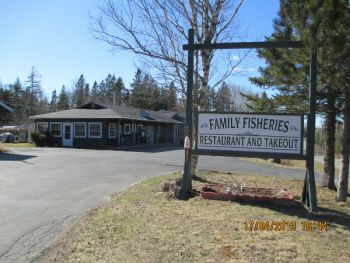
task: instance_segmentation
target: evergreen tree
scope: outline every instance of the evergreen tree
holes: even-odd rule
[[[24,100],[24,91],[21,83],[19,78],[17,78],[15,82],[9,86],[10,98],[10,102],[9,102],[11,106],[14,110],[13,115],[13,120],[15,124],[19,124],[23,122],[26,118]]]
[[[84,99],[84,103],[88,102],[91,98],[90,93],[90,87],[88,83],[86,83],[84,89],[84,97],[83,95]]]
[[[170,111],[176,111],[177,107],[177,90],[173,81],[169,84],[167,92],[167,109]]]
[[[126,89],[122,78],[120,76],[115,83],[114,87],[115,95],[116,105],[118,106],[120,106],[125,103],[122,101],[124,100]]]
[[[129,105],[130,93],[131,92],[127,89],[126,88],[125,92],[122,93],[122,106],[124,106]]]
[[[0,100],[7,104],[9,104],[9,103],[11,96],[10,91],[7,89],[2,85],[0,87]],[[0,124],[5,123],[7,124],[8,123],[11,121],[11,115],[7,113],[5,114],[4,115],[1,108],[0,111]]]
[[[42,97],[41,83],[40,79],[41,77],[34,66],[33,66],[26,82],[27,86],[26,87],[26,95],[27,93],[25,104],[26,102],[27,115],[30,116],[34,115],[38,113],[39,103],[39,102]]]
[[[253,111],[254,112],[273,112],[276,110],[276,106],[274,102],[274,99],[268,97],[266,92],[264,91],[261,95],[257,94],[243,94],[244,97],[247,98],[247,107]]]
[[[149,105],[147,99],[150,94],[148,89],[147,91],[147,87],[144,84],[144,79],[142,75],[141,69],[137,69],[134,79],[130,86],[131,86],[131,91],[128,104],[129,106],[142,108],[147,109]]]
[[[166,108],[164,104],[164,91],[161,90],[157,87],[159,86],[151,86],[150,88],[149,86],[150,95],[148,99],[147,97],[147,108],[155,111],[162,110],[166,110]]]
[[[216,94],[214,102],[214,107],[216,111],[219,111],[226,112],[230,111],[231,99],[231,92],[228,85],[224,82],[223,82]]]
[[[99,86],[95,80],[91,89],[91,100],[95,102],[99,102]]]
[[[209,103],[208,107],[210,108],[207,108],[211,111],[215,111],[215,102],[216,94],[215,90],[210,87],[209,88],[208,103]],[[184,104],[185,106],[185,101]]]
[[[49,101],[48,103],[48,98],[46,96],[42,96],[39,101],[38,103],[38,107],[37,112],[39,114],[44,114],[49,112],[50,110]]]
[[[146,92],[145,103],[145,108],[148,109],[154,110],[156,111],[162,109],[164,98],[164,92],[162,92],[157,83],[152,77],[152,76],[148,74],[144,74],[143,76],[142,85],[147,93]]]
[[[99,90],[98,94],[99,94],[98,96],[100,104],[101,103],[105,103],[106,98],[107,94],[106,84],[104,80],[102,80],[99,85],[99,89],[97,90]]]
[[[325,117],[326,146],[324,172],[322,185],[331,189],[335,189],[334,176],[335,169],[334,158],[336,114],[340,111],[336,107],[340,102],[340,92],[339,78],[335,78],[339,70],[334,65],[344,64],[345,55],[340,56],[349,40],[343,38],[350,33],[344,32],[350,28],[340,21],[349,13],[347,8],[342,1],[325,1],[315,0],[311,1],[291,0],[281,0],[279,16],[274,22],[274,33],[267,40],[303,40],[305,48],[301,49],[285,49],[259,50],[259,56],[265,59],[267,67],[259,69],[262,76],[250,79],[257,85],[271,87],[278,91],[275,103],[286,106],[288,112],[308,112],[309,63],[310,49],[317,46],[316,39],[324,46],[318,49],[318,99],[319,105],[318,109]]]
[[[50,110],[49,108],[50,112],[53,112],[57,111],[57,94],[55,89],[52,93],[50,105],[49,103]]]
[[[74,97],[75,107],[78,107],[85,103],[84,89],[85,89],[86,84],[85,79],[83,75],[84,74],[81,74],[76,84],[75,83]]]
[[[115,90],[114,90],[116,79],[114,75],[110,74],[109,73],[105,80],[105,86],[103,97],[103,103],[108,104],[115,104],[116,97],[115,94]]]
[[[69,95],[67,91],[66,90],[65,86],[63,85],[60,93],[58,97],[57,108],[57,110],[61,111],[62,110],[68,110],[70,108],[70,104]]]

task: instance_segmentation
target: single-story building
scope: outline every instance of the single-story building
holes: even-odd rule
[[[150,144],[165,143],[180,144],[183,140],[183,133],[184,115],[179,113],[166,111],[152,111],[128,107],[99,104],[94,102],[89,102],[75,109],[67,110],[56,112],[33,116],[29,118],[35,122],[36,132],[41,133],[49,132],[54,138],[54,144],[58,146],[84,148],[99,148],[125,146],[141,144]]]

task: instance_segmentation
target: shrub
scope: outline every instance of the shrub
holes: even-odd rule
[[[35,145],[39,147],[48,146],[52,146],[54,144],[54,140],[52,135],[48,132],[45,133],[45,134],[33,132],[31,135],[33,141]]]

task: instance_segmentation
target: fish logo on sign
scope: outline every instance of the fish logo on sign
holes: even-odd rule
[[[199,127],[202,128],[207,128],[209,126],[208,123],[204,123]]]
[[[298,128],[293,125],[291,127],[290,125],[290,130],[293,131],[298,131]],[[350,0],[349,0],[349,1],[350,1]]]

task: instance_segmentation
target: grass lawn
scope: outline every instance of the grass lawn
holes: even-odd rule
[[[35,147],[35,145],[31,143],[0,143],[0,147],[7,148],[16,148],[20,147],[22,148]]]
[[[30,143],[0,143],[0,152],[4,152],[7,151],[8,148],[24,148],[35,147],[35,145]]]
[[[296,169],[305,170],[306,170],[306,161],[302,160],[291,160],[283,159],[281,160],[281,164],[277,164],[265,159],[259,158],[241,158],[248,161],[249,161],[267,165],[292,168]],[[314,164],[315,172],[317,172],[321,174],[323,173],[323,164],[318,162],[315,162]],[[335,170],[338,172],[338,169]]]
[[[115,195],[110,202],[99,208],[92,211],[72,228],[64,238],[46,252],[37,262],[177,262],[317,262],[350,262],[350,202],[342,203],[334,203],[335,192],[321,188],[317,189],[318,200],[320,209],[318,214],[310,214],[301,206],[283,206],[279,205],[216,201],[202,199],[195,197],[187,201],[167,199],[164,194],[159,192],[161,182],[179,177],[178,173],[147,180]],[[194,188],[200,187],[208,181],[241,183],[245,182],[247,186],[286,187],[299,199],[303,182],[299,180],[289,180],[266,176],[231,173],[209,172],[202,171],[197,174],[200,180],[194,181]],[[285,222],[289,225],[296,225],[295,231],[287,227],[285,231],[251,230],[246,228],[245,222],[260,222]],[[306,222],[323,222],[322,227],[327,226],[327,230],[314,228],[308,231],[302,229]]]

